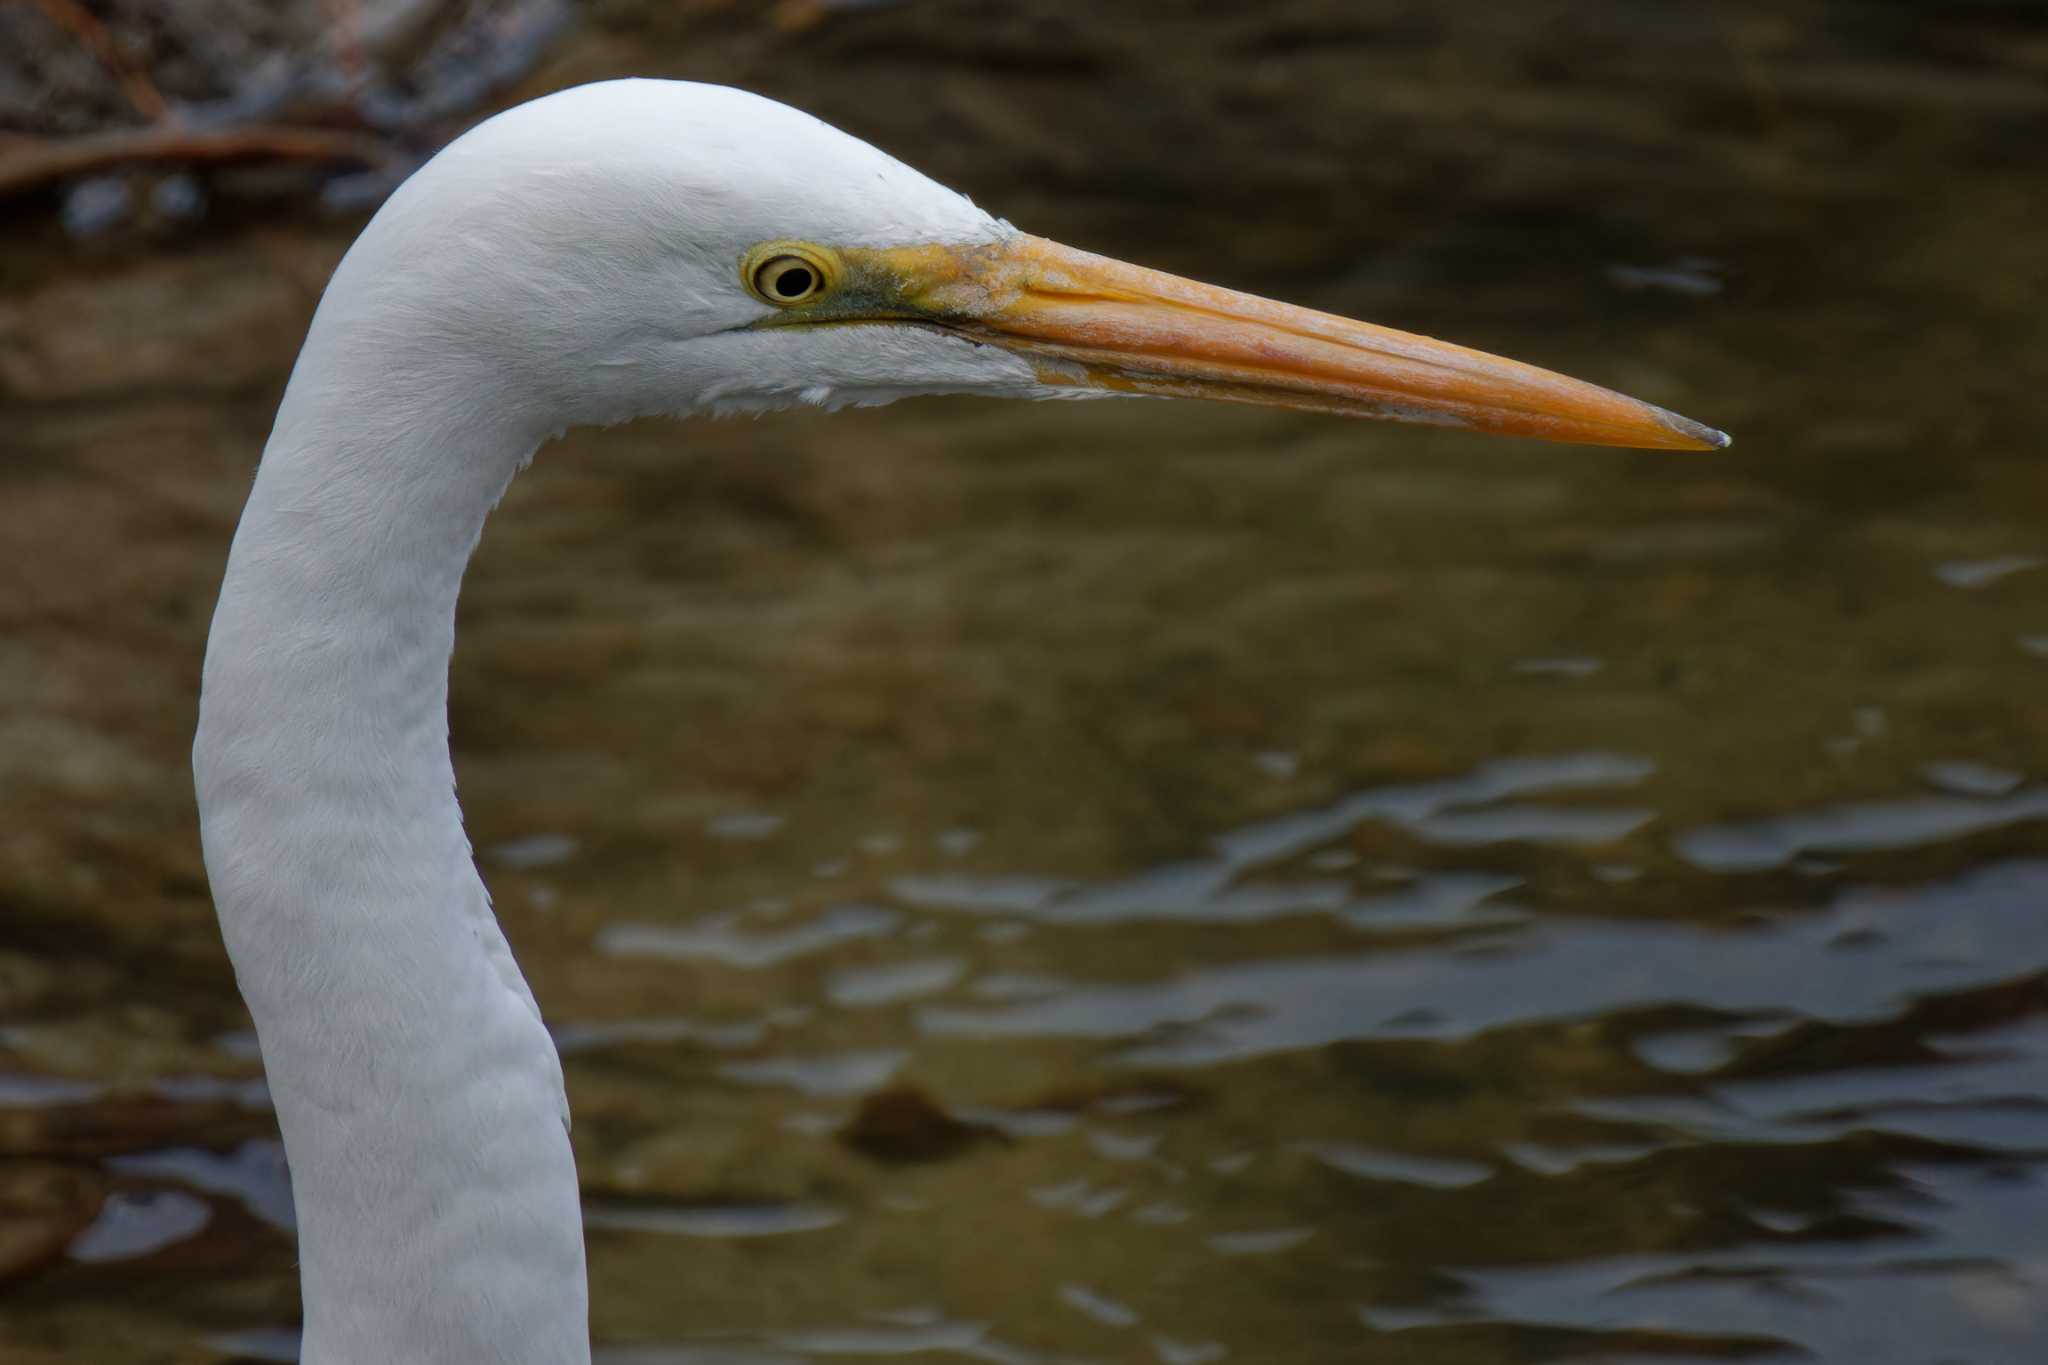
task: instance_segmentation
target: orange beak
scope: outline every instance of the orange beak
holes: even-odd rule
[[[973,340],[1006,348],[1030,359],[1044,384],[1270,405],[1582,444],[1684,450],[1717,449],[1731,443],[1726,434],[1647,403],[1536,367],[1432,339],[1207,285],[1020,234],[997,244],[965,248],[936,245],[843,251],[848,267],[875,294],[892,295],[896,316],[932,323]]]

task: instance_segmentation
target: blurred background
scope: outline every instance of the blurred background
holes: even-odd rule
[[[736,83],[794,103],[880,145],[1031,231],[1164,268],[1497,350],[1647,397],[1736,434],[1712,457],[1565,449],[1276,413],[1157,403],[1017,406],[929,400],[879,411],[577,433],[545,451],[493,520],[463,598],[452,727],[467,820],[500,914],[564,1050],[589,1226],[595,1339],[613,1365],[783,1365],[890,1356],[995,1362],[2026,1362],[2048,1357],[2048,357],[2048,19],[2019,0],[1426,3],[862,0],[3,0],[0,21],[0,1356],[11,1362],[293,1360],[298,1309],[289,1190],[258,1064],[207,898],[186,763],[205,631],[229,537],[297,345],[330,269],[385,191],[440,144],[499,106],[627,72]]]

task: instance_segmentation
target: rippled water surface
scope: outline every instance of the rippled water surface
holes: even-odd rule
[[[760,1365],[894,1356],[996,1362],[1811,1360],[1846,1365],[2048,1360],[2048,373],[2041,153],[2048,33],[2014,7],[1755,6],[1689,10],[1560,3],[1418,20],[1401,7],[1283,3],[1256,22],[1190,4],[1159,17],[911,0],[774,29],[719,7],[598,7],[533,89],[627,67],[744,81],[797,100],[923,164],[1034,231],[1552,363],[1730,428],[1739,444],[1712,458],[1579,451],[1180,404],[908,405],[883,412],[579,434],[545,452],[493,522],[465,596],[452,723],[466,809],[487,879],[564,1053],[586,1200],[596,1340],[608,1365]],[[28,1361],[295,1359],[292,1201],[262,1078],[206,902],[183,763],[205,621],[233,518],[309,305],[353,226],[287,216],[160,242],[77,248],[24,217],[0,273],[0,520],[20,576],[0,591],[0,785],[0,1355]]]

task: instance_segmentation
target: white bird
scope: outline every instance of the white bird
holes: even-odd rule
[[[1477,352],[1179,279],[1029,237],[872,147],[790,108],[731,88],[625,80],[567,90],[494,117],[450,145],[389,198],[334,273],[300,352],[235,538],[208,645],[194,763],[205,856],[226,944],[253,1017],[290,1165],[299,1228],[306,1365],[568,1365],[589,1360],[583,1231],[560,1061],[475,870],[454,792],[445,704],[457,590],[487,514],[538,447],[568,426],[636,417],[878,403],[925,392],[1045,398],[1126,393],[1211,397],[1598,444],[1700,449],[1727,444],[1722,434],[1621,395]]]

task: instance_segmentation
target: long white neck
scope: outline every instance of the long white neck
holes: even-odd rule
[[[307,1365],[561,1365],[588,1361],[587,1297],[578,1188],[558,1057],[488,903],[460,822],[447,741],[447,682],[459,582],[488,512],[543,434],[520,416],[532,403],[439,347],[430,321],[379,315],[378,304],[338,305],[332,290],[300,358],[236,537],[208,647],[195,765],[206,860],[228,949],[255,1023],[288,1154],[299,1224]]]

